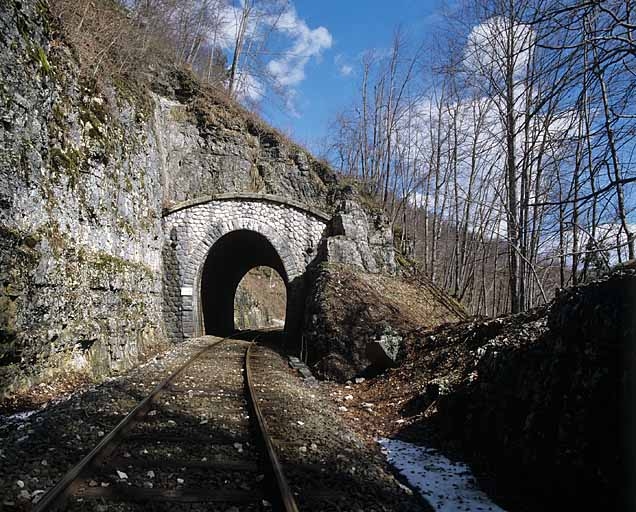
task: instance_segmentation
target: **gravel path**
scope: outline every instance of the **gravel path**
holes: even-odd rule
[[[114,505],[90,496],[98,489],[132,486],[148,490],[162,488],[176,491],[202,487],[253,492],[255,496],[267,495],[267,480],[258,469],[260,449],[251,442],[250,421],[243,395],[243,376],[238,363],[247,344],[238,340],[224,344],[217,354],[199,362],[180,377],[158,401],[148,418],[131,432],[131,437],[112,454],[101,471],[87,477],[83,483],[85,495],[72,503],[70,510],[126,511],[139,510],[217,510],[230,511],[267,509],[267,502],[237,507],[227,504],[198,504]],[[282,463],[302,510],[403,511],[430,510],[413,493],[394,478],[378,449],[366,444],[346,426],[323,385],[308,387],[275,348],[258,347],[258,387],[268,425],[276,439]],[[206,337],[188,341],[123,376],[72,396],[66,401],[51,405],[25,418],[0,418],[0,502],[2,510],[30,510],[34,502],[88,452],[160,381],[211,339]],[[226,471],[217,480],[204,465],[213,460],[232,461],[238,465],[236,471]],[[163,436],[172,431],[175,437],[190,437],[193,442],[169,443],[156,441],[159,430]],[[220,440],[218,444],[197,442],[205,436]],[[143,468],[136,469],[140,460],[144,462]]]

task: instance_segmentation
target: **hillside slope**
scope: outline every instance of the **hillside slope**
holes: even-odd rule
[[[418,328],[432,328],[443,324],[456,322],[467,316],[461,307],[431,284],[413,282],[401,277],[358,271],[344,265],[325,264],[314,270],[305,313],[305,340],[308,352],[308,361],[319,376],[344,381],[372,369],[366,354],[367,343],[381,336],[386,332],[394,332],[399,338]],[[402,357],[404,353],[398,353],[398,357]]]
[[[366,414],[363,424],[371,435],[395,435],[411,441],[435,446],[454,456],[466,458],[490,479],[485,483],[512,510],[633,510],[633,496],[636,454],[634,437],[636,402],[636,271],[620,271],[597,282],[561,291],[549,305],[526,313],[494,319],[472,319],[453,325],[413,331],[407,337],[405,356],[400,367],[356,386],[349,415],[359,414],[356,404],[370,402],[376,406]]]
[[[287,292],[282,278],[272,269],[268,267],[258,267],[248,272],[240,282],[236,292],[234,316],[236,329],[254,329],[269,327],[283,328],[285,323]]]

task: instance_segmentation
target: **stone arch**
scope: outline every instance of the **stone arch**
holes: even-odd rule
[[[246,217],[210,226],[207,234],[194,250],[184,273],[184,286],[192,286],[200,276],[205,258],[213,246],[221,237],[234,231],[244,230],[257,232],[266,238],[276,250],[284,265],[287,279],[291,280],[302,273],[302,264],[295,259],[289,240],[277,232],[269,225],[257,219]]]
[[[192,289],[192,306],[188,314],[185,308],[183,321],[184,325],[192,325],[192,336],[199,336],[204,334],[203,323],[203,310],[201,302],[201,280],[208,255],[218,241],[227,235],[241,231],[250,231],[264,237],[272,246],[281,260],[284,270],[282,277],[288,287],[288,303],[296,296],[295,289],[299,287],[298,281],[303,273],[300,263],[296,259],[290,247],[290,241],[263,222],[253,219],[244,218],[235,220],[229,223],[211,226],[209,232],[193,252],[188,266],[184,274],[184,287]],[[294,311],[287,317],[290,325],[294,323]]]
[[[289,204],[267,197],[223,197],[198,202],[165,212],[163,220],[165,239],[163,254],[164,276],[164,316],[169,337],[176,340],[203,334],[201,299],[201,279],[206,259],[217,242],[227,235],[241,231],[253,232],[264,238],[271,246],[281,262],[281,275],[286,283],[288,308],[285,329],[288,334],[295,334],[300,330],[304,308],[304,274],[307,267],[318,255],[318,248],[327,231],[327,219],[313,211],[302,209],[298,204]]]
[[[222,236],[212,247],[205,261],[199,284],[199,291],[194,297],[195,304],[199,304],[197,323],[202,333],[223,336],[230,334],[235,330],[235,299],[237,289],[241,281],[250,270],[259,266],[268,266],[279,274],[283,280],[286,292],[290,287],[283,264],[276,250],[265,237],[255,231],[237,230]],[[291,303],[285,299],[286,311],[290,310]]]

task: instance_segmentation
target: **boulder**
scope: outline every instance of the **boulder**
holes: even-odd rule
[[[388,326],[380,336],[366,344],[366,357],[376,369],[385,369],[395,367],[397,362],[397,357],[404,339],[398,333]]]

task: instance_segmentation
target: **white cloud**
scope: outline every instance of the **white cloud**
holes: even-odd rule
[[[294,87],[305,79],[305,67],[312,57],[319,57],[323,50],[330,48],[333,42],[332,36],[326,28],[322,26],[314,29],[309,28],[304,20],[299,19],[294,8],[291,6],[277,19],[275,28],[294,40],[292,47],[284,53],[282,57],[270,61],[267,65],[267,69],[277,85],[284,87]]]
[[[526,67],[531,57],[532,49],[535,42],[534,32],[528,25],[515,22],[510,22],[506,18],[497,16],[489,19],[473,27],[468,37],[464,55],[464,65],[478,76],[485,76],[489,78],[499,78],[503,73],[503,69],[507,61],[506,57],[508,53],[508,40],[513,40],[513,64],[515,77],[520,78],[525,74]]]
[[[219,31],[216,35],[216,41],[218,45],[225,49],[232,49],[236,42],[241,16],[241,6],[226,5],[221,8],[221,12],[219,16],[221,22],[220,24]],[[254,33],[256,28],[254,23],[248,25],[247,33],[250,34]]]
[[[284,11],[277,13],[254,11],[249,20],[246,31],[247,38],[259,39],[272,30],[281,37],[277,44],[276,51],[280,56],[266,62],[265,69],[274,83],[285,95],[288,108],[293,115],[297,115],[293,106],[293,100],[298,93],[293,89],[305,79],[305,68],[311,58],[319,58],[324,50],[330,48],[333,43],[332,36],[325,27],[310,28],[304,20],[299,18],[293,5],[289,4]],[[242,1],[225,7],[221,17],[223,21],[220,32],[216,36],[217,44],[231,52],[235,44],[242,14]],[[242,78],[244,91],[239,91],[240,99],[256,101],[265,95],[265,84],[248,72]]]
[[[591,237],[591,226],[579,226],[575,245],[573,229],[569,229],[560,234],[556,234],[543,240],[539,251],[547,258],[559,256],[560,241],[562,235],[563,252],[567,254],[566,261],[568,265],[572,263],[571,252],[577,252],[583,257],[587,251],[597,252],[602,259],[606,259],[607,264],[614,265],[619,262],[618,254],[620,250],[622,261],[628,260],[627,237],[619,222],[609,222],[596,225],[594,238]],[[632,233],[636,232],[636,224],[627,224],[628,229]],[[581,266],[585,263],[582,258],[579,262]]]
[[[350,76],[353,72],[353,70],[352,66],[348,65],[342,65],[339,70],[341,74],[342,75],[346,77],[346,76]]]
[[[295,118],[300,118],[301,116],[296,107],[295,101],[298,93],[295,89],[291,89],[286,92],[285,103],[288,114]]]
[[[348,77],[352,75],[354,71],[353,66],[348,63],[342,54],[339,54],[334,57],[334,63],[336,66],[340,75],[344,77]]]

